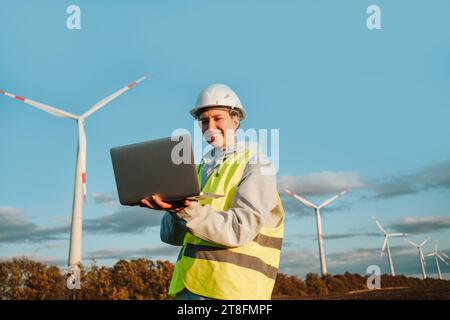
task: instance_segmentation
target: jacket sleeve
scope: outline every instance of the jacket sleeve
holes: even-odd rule
[[[241,181],[236,190],[230,209],[225,211],[217,211],[209,205],[200,205],[197,201],[176,214],[186,222],[186,226],[189,232],[202,239],[228,247],[236,247],[241,246],[253,240],[264,225],[273,208],[278,205],[276,194],[276,179],[275,175],[270,175],[262,174],[262,164],[250,164],[249,162],[245,170]]]
[[[184,237],[187,230],[184,221],[173,216],[167,211],[162,218],[160,229],[160,237],[163,242],[173,245],[178,246],[182,246]]]

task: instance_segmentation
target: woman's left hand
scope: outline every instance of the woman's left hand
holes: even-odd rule
[[[165,201],[158,195],[153,195],[149,197],[147,197],[142,199],[141,202],[140,206],[142,207],[146,207],[155,210],[161,210],[168,211],[174,213],[178,212],[191,205],[193,201],[187,199],[174,201]]]

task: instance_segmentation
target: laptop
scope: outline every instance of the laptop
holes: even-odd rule
[[[141,204],[141,199],[156,194],[160,195],[163,200],[171,201],[185,199],[193,200],[214,199],[224,196],[220,195],[203,193],[199,184],[192,149],[192,144],[189,135],[183,135],[116,147],[110,150],[111,157],[120,203],[124,205],[133,206]]]

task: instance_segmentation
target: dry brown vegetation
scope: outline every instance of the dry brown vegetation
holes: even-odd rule
[[[72,299],[101,300],[105,299],[124,300],[130,299],[135,300],[149,299],[154,300],[168,299],[168,289],[174,266],[168,261],[154,261],[146,259],[128,260],[120,260],[113,267],[98,266],[94,263],[89,267],[82,268],[81,275],[81,290],[67,290],[66,285],[66,276],[62,270],[55,266],[50,266],[24,258],[0,262],[0,299],[7,300],[30,299]],[[450,281],[431,279],[424,280],[402,276],[396,276],[382,275],[381,282],[383,289],[366,291],[366,277],[348,272],[342,275],[320,277],[316,274],[310,272],[304,280],[281,273],[278,274],[272,297],[274,299],[450,299]]]

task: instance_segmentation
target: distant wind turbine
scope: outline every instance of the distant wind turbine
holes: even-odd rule
[[[387,253],[391,274],[393,276],[395,276],[395,272],[394,265],[391,253],[389,242],[389,237],[405,237],[408,235],[405,233],[388,233],[381,224],[373,215],[372,218],[375,222],[378,227],[384,235],[385,238],[383,244],[381,251],[381,256],[383,256],[384,252],[384,251],[387,247]]]
[[[442,258],[441,252],[438,251],[438,246],[436,241],[435,243],[434,250],[430,253],[425,255],[425,259],[427,257],[434,256],[435,258],[436,265],[438,276],[439,279],[442,280],[442,276],[439,264],[439,259],[446,264],[448,264],[443,257]]]
[[[418,249],[419,258],[421,266],[422,274],[424,281],[427,277],[425,267],[426,262],[423,254],[422,248],[429,240],[429,238],[428,238],[420,244],[418,244],[412,241],[405,239],[410,244]]]
[[[325,201],[320,205],[318,206],[305,199],[291,191],[287,189],[285,189],[286,192],[301,202],[306,206],[315,209],[318,239],[321,271],[322,276],[326,275],[327,271],[326,260],[324,251],[323,238],[322,225],[320,213],[320,209],[324,207],[332,202],[339,197],[345,194],[346,190],[339,193]]]
[[[54,107],[50,106],[1,90],[0,93],[11,98],[18,100],[56,116],[76,120],[78,129],[78,143],[73,200],[69,256],[68,262],[69,268],[69,273],[75,282],[74,275],[79,274],[79,266],[82,261],[82,202],[82,197],[86,202],[86,138],[84,129],[85,121],[88,117],[113,100],[148,77],[147,75],[131,83],[93,105],[87,112],[79,116],[73,114]]]

